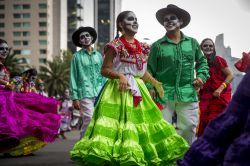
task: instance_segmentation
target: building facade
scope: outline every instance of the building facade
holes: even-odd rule
[[[48,60],[52,60],[54,56],[59,55],[61,50],[67,49],[67,0],[0,0],[0,37],[6,40],[12,49],[13,53],[17,54],[17,57],[20,58],[20,63],[39,69],[39,65],[44,65]]]
[[[121,12],[121,0],[0,0],[0,37],[6,40],[14,53],[15,53],[20,60],[20,63],[25,66],[34,67],[38,70],[40,65],[44,65],[47,61],[51,61],[55,56],[60,55],[62,50],[70,50],[75,53],[76,48],[72,42],[72,34],[79,26],[90,26],[95,28],[98,33],[98,37],[95,46],[101,52],[104,45],[115,37],[116,33],[116,23],[115,23],[117,15]]]
[[[216,53],[221,56],[225,58],[231,71],[234,73],[234,79],[231,84],[232,84],[232,90],[234,93],[243,77],[243,74],[236,69],[234,65],[237,60],[239,60],[239,58],[233,57],[231,54],[231,49],[228,45],[228,47],[225,47],[224,42],[224,34],[219,34],[218,36],[217,34],[215,41]]]

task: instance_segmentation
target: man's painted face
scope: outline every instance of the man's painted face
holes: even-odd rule
[[[82,32],[81,34],[80,32],[79,39],[80,44],[85,45],[83,46],[88,46],[92,44],[93,38],[89,33],[90,32]]]
[[[168,31],[174,31],[178,29],[179,29],[182,24],[182,20],[178,19],[178,17],[174,14],[166,14],[164,17],[164,23],[163,21],[164,28]]]
[[[122,23],[122,29],[126,32],[130,32],[137,33],[138,29],[138,25],[139,27],[137,20],[137,18],[133,12],[129,12],[125,18],[124,19]]]
[[[205,55],[211,55],[214,51],[215,50],[213,42],[211,40],[208,40],[204,41],[201,47],[202,50]]]
[[[9,52],[9,48],[7,44],[5,43],[1,43],[0,46],[0,59],[6,59],[7,55],[8,57]]]

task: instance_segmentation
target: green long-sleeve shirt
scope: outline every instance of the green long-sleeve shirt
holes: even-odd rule
[[[74,53],[71,63],[70,74],[70,89],[71,99],[74,100],[79,99],[96,97],[104,84],[104,83],[106,79],[101,75],[101,68],[103,61],[102,55],[99,52],[94,49],[90,55],[86,49],[82,49]]]
[[[161,103],[165,103],[171,101],[175,101],[175,96],[178,102],[191,102],[198,101],[197,94],[192,84],[194,80],[195,76],[201,78],[204,83],[209,76],[208,71],[208,67],[206,58],[201,51],[200,47],[197,41],[193,38],[186,36],[181,32],[182,36],[181,41],[177,44],[175,43],[165,35],[165,36],[154,43],[151,48],[148,61],[148,70],[158,81],[162,82],[164,90],[164,99],[161,99],[157,96],[156,100]]]

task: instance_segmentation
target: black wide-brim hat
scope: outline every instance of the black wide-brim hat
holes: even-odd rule
[[[159,9],[156,13],[156,17],[159,23],[163,25],[164,20],[164,16],[167,14],[171,14],[170,13],[174,14],[179,18],[177,19],[181,19],[183,20],[183,24],[179,27],[182,28],[183,28],[188,25],[191,19],[191,17],[189,13],[185,10],[180,8],[175,5],[171,4],[170,4],[165,8]]]
[[[72,38],[72,40],[75,45],[79,47],[83,47],[82,46],[79,42],[80,33],[85,32],[89,32],[89,33],[93,38],[92,42],[91,44],[95,43],[95,42],[97,38],[97,33],[95,29],[91,27],[80,27],[73,33]]]

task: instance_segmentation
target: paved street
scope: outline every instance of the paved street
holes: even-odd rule
[[[65,140],[58,138],[54,143],[50,144],[49,144],[42,149],[34,153],[35,154],[31,156],[21,157],[6,157],[0,154],[0,165],[3,166],[77,166],[70,160],[69,153],[69,152],[78,139],[79,137],[79,131],[71,131],[73,132],[68,132],[66,135],[67,139]]]

